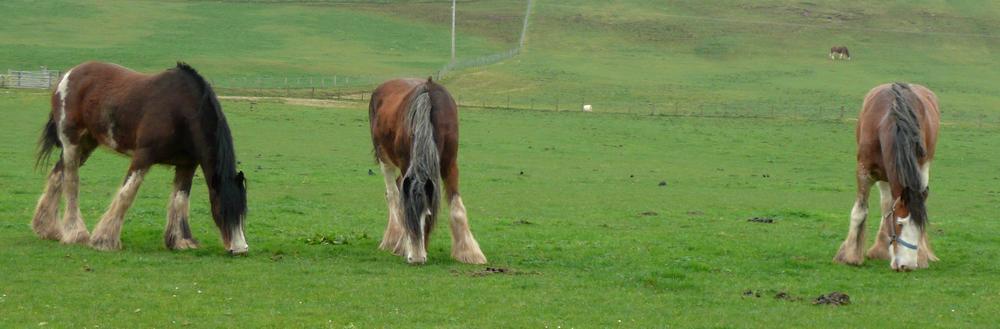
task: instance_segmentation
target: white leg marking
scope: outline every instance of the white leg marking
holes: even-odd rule
[[[106,144],[112,149],[117,149],[117,144],[114,138],[114,134],[113,131],[114,127],[114,123],[109,121],[106,136]]]
[[[229,251],[231,254],[238,255],[247,253],[248,249],[248,245],[245,238],[242,225],[241,225],[233,230],[232,236],[231,247]]]
[[[86,243],[89,239],[89,233],[86,228],[79,206],[79,167],[82,155],[77,145],[66,142],[63,145],[63,156],[64,172],[63,176],[64,182],[64,195],[66,199],[66,205],[63,223],[61,242],[69,244],[74,243]]]
[[[931,162],[927,161],[922,165],[921,166],[919,170],[921,175],[921,179],[922,187],[926,189],[929,185],[929,174]]]
[[[451,223],[450,224],[452,232],[452,257],[463,263],[484,264],[488,261],[483,254],[469,227],[466,209],[460,195],[455,195],[450,202]]]
[[[67,135],[66,137],[63,131],[65,126],[66,114],[66,98],[68,94],[68,85],[70,80],[70,76],[73,70],[71,68],[63,77],[57,87],[57,93],[59,94],[60,102],[60,115],[58,125],[59,136],[61,141],[63,145],[68,144]]]
[[[189,236],[185,236],[184,228],[188,226],[187,222],[189,210],[189,195],[183,191],[175,191],[168,212],[168,218],[167,225],[165,230],[167,247],[176,250],[198,248],[197,242]]]
[[[91,242],[91,246],[100,250],[116,250],[121,248],[120,240],[120,236],[125,214],[133,202],[135,197],[144,177],[144,172],[141,170],[136,170],[130,174],[95,229]]]
[[[394,166],[380,161],[380,167],[382,171],[386,190],[385,195],[388,212],[388,221],[379,249],[388,250],[398,255],[402,255],[405,249],[403,238],[404,232],[402,227],[401,214],[400,193],[396,184],[397,169]]]
[[[32,226],[37,235],[43,239],[60,240],[62,236],[62,232],[58,222],[58,209],[63,183],[63,171],[50,173],[47,180],[44,191],[38,201],[32,222]]]
[[[856,201],[856,202],[852,209],[851,218],[851,228],[852,230],[860,228],[866,219],[867,218],[868,210],[867,208],[862,206],[862,201]]]

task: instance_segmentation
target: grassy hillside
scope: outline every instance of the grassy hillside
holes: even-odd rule
[[[421,22],[373,11],[388,5],[301,3],[233,2],[33,1],[15,1],[0,2],[0,12],[8,13],[0,27],[0,68],[36,68],[44,64],[55,69],[64,69],[89,59],[109,61],[144,71],[156,71],[170,66],[176,60],[188,61],[208,76],[223,84],[233,77],[292,76],[388,77],[401,74],[423,75],[440,68],[449,58],[450,26],[441,22]],[[505,49],[502,41],[467,33],[458,44],[458,52],[467,56],[481,55]],[[450,6],[435,6],[444,11]]]
[[[979,1],[867,1],[815,3],[792,1],[649,1],[610,2],[598,1],[540,2],[536,5],[525,54],[509,62],[456,76],[448,82],[471,104],[505,104],[508,96],[519,106],[533,101],[536,107],[553,108],[557,98],[564,108],[578,109],[580,103],[593,103],[596,110],[648,111],[652,102],[662,111],[695,111],[740,113],[821,114],[845,108],[855,114],[866,91],[877,84],[893,81],[908,81],[927,85],[941,96],[946,120],[970,120],[984,113],[993,121],[999,121],[1000,96],[992,91],[1000,87],[1000,62],[995,60],[1000,49],[1000,3]],[[851,61],[831,61],[825,56],[833,45],[848,45],[855,58]]]
[[[798,1],[577,1],[538,1],[533,11],[525,54],[492,66],[456,72],[445,80],[464,105],[549,109],[578,109],[582,103],[592,103],[597,111],[837,117],[842,109],[854,114],[865,91],[880,83],[899,80],[924,84],[941,95],[946,121],[1000,122],[1000,98],[994,91],[1000,78],[1000,62],[995,61],[1000,45],[1000,3],[981,1],[858,1],[847,3],[818,3]],[[102,59],[149,71],[162,69],[176,59],[189,60],[222,87],[270,87],[296,86],[328,87],[332,76],[363,90],[387,77],[429,75],[449,59],[449,2],[413,1],[92,2],[85,1],[51,2],[5,1],[0,9],[12,13],[0,27],[0,49],[9,54],[0,59],[0,67],[31,68],[43,65],[61,69],[87,59]],[[526,0],[459,2],[458,58],[467,59],[508,49],[516,43]],[[825,55],[832,45],[847,45],[852,51],[853,61],[830,61]]]

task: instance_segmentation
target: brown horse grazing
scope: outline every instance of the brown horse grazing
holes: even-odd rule
[[[831,60],[838,59],[845,59],[850,60],[851,58],[850,53],[847,47],[843,46],[835,46],[830,49],[829,56]]]
[[[398,255],[405,254],[409,263],[420,264],[426,261],[429,236],[434,225],[439,205],[441,189],[439,182],[443,178],[445,192],[450,204],[452,239],[452,257],[463,263],[483,264],[487,261],[469,228],[466,210],[459,192],[459,173],[457,165],[458,137],[458,121],[457,104],[445,88],[429,79],[425,80],[415,79],[398,79],[383,83],[373,92],[370,103],[370,122],[375,156],[384,174],[386,189],[385,199],[388,205],[388,223],[380,248]],[[399,167],[405,169],[402,176],[397,171]]]
[[[208,186],[213,219],[220,229],[225,247],[232,254],[243,254],[248,249],[243,232],[243,225],[246,209],[246,192],[243,172],[236,172],[236,162],[231,132],[212,88],[192,67],[182,63],[171,69],[155,75],[140,74],[115,64],[89,62],[78,65],[65,73],[52,97],[52,110],[41,137],[37,165],[45,161],[56,146],[62,148],[61,156],[49,175],[46,187],[38,203],[32,224],[34,231],[43,239],[60,240],[64,243],[88,243],[97,250],[116,250],[121,248],[120,234],[126,212],[134,199],[145,174],[153,164],[175,165],[174,191],[171,198],[164,238],[167,247],[171,249],[197,248],[198,243],[192,236],[188,222],[188,200],[196,168],[200,165]],[[132,158],[124,183],[90,236],[82,219],[78,199],[79,169],[99,144]],[[58,223],[57,215],[61,192],[66,197],[66,205],[63,224]]]
[[[938,260],[930,247],[927,237],[928,218],[925,203],[928,196],[929,170],[934,155],[939,126],[939,111],[937,96],[928,89],[920,85],[895,83],[877,86],[869,92],[865,98],[856,131],[858,147],[857,160],[857,197],[852,211],[848,236],[842,244],[834,260],[841,263],[860,265],[864,260],[862,253],[865,241],[865,222],[867,217],[869,188],[877,181],[881,196],[881,212],[883,217],[875,244],[867,253],[867,258],[880,259],[891,259],[891,268],[898,271],[906,271],[918,268],[927,268],[928,262]]]

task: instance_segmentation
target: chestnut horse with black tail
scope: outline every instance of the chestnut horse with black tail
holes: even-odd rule
[[[469,228],[466,210],[459,192],[459,173],[457,165],[458,139],[458,121],[457,104],[445,88],[429,79],[399,79],[385,82],[373,92],[370,103],[370,122],[375,156],[383,171],[386,188],[385,198],[388,205],[388,223],[380,248],[398,255],[405,255],[408,263],[419,264],[426,262],[429,238],[438,212],[442,188],[439,181],[444,180],[444,188],[450,207],[452,238],[452,257],[463,263],[483,264],[487,261]],[[398,169],[403,169],[401,177]]]
[[[41,137],[37,164],[43,163],[57,146],[62,149],[60,158],[48,176],[48,182],[37,206],[32,224],[34,230],[41,238],[61,241],[65,243],[88,243],[97,250],[117,250],[121,248],[120,235],[126,212],[132,203],[144,176],[155,163],[175,166],[175,175],[164,237],[166,246],[171,249],[197,248],[198,243],[192,236],[188,221],[188,200],[196,168],[200,165],[208,186],[212,215],[221,232],[223,242],[228,253],[244,254],[248,248],[242,229],[246,210],[246,191],[243,173],[236,170],[236,161],[231,132],[212,88],[192,67],[182,63],[171,69],[155,75],[140,74],[117,65],[88,61],[66,72],[52,97],[52,110]],[[132,159],[123,184],[91,235],[85,226],[79,207],[79,168],[100,144]],[[61,193],[66,197],[66,204],[62,224],[57,219]]]
[[[925,205],[928,194],[929,172],[937,141],[940,115],[936,95],[925,87],[914,84],[895,83],[880,85],[871,90],[865,98],[856,131],[858,147],[857,160],[857,197],[852,211],[849,232],[834,260],[846,264],[859,265],[864,261],[865,223],[867,217],[869,189],[875,181],[880,189],[882,218],[876,243],[867,253],[867,258],[880,259],[891,259],[891,268],[897,271],[907,271],[927,267],[929,262],[938,260],[930,247],[927,237],[928,214]]]

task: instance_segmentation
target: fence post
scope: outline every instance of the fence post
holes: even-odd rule
[[[507,98],[507,109],[510,110],[510,96],[508,93]]]
[[[557,95],[556,100],[556,112],[559,112],[559,99]]]

